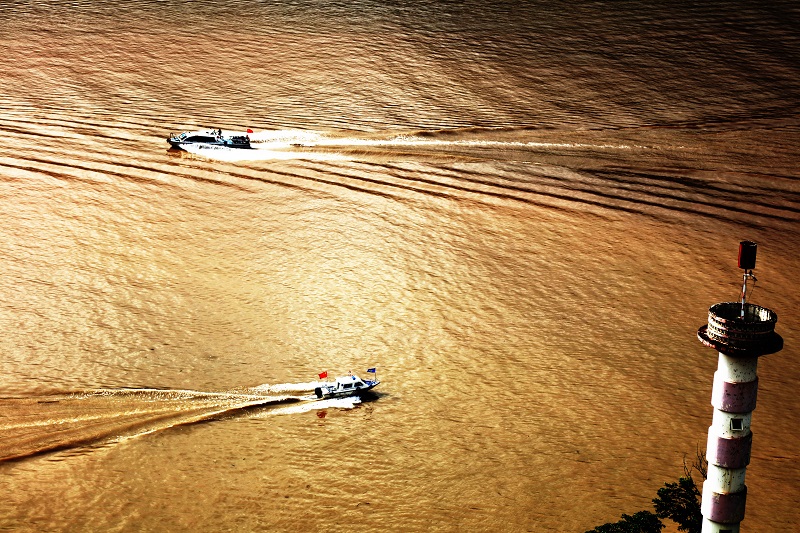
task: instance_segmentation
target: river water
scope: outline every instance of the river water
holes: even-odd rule
[[[0,268],[0,527],[10,531],[319,531],[340,527],[384,531],[582,531],[648,507],[662,483],[675,480],[705,442],[716,354],[695,340],[711,304],[738,299],[741,282],[735,259],[740,239],[760,244],[752,302],[775,309],[786,349],[762,360],[744,531],[787,532],[800,523],[800,471],[797,442],[800,213],[800,13],[795,2],[512,2],[240,0],[221,1],[17,1],[0,4],[0,133]],[[321,371],[361,373],[376,366],[381,384],[370,400],[304,401]],[[167,151],[167,133],[201,128],[252,129],[255,150]]]

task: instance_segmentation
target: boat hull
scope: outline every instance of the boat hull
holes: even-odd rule
[[[187,142],[177,141],[170,139],[166,140],[170,144],[171,148],[185,150],[185,147],[190,145],[195,146],[204,146],[225,147],[241,149],[253,149],[249,142],[245,143],[221,142],[200,143],[194,142]]]
[[[211,130],[209,131],[187,132],[179,134],[171,134],[166,140],[172,148],[185,150],[188,145],[196,146],[221,147],[243,149],[252,149],[248,134],[243,134],[228,132],[222,132],[222,130]]]
[[[380,383],[379,381],[365,381],[365,386],[358,388],[342,390],[327,385],[320,387],[316,387],[314,391],[315,395],[318,399],[340,398],[344,397],[359,396],[370,391]]]

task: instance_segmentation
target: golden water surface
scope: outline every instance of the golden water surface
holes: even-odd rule
[[[716,355],[695,340],[710,305],[739,296],[738,242],[747,238],[760,244],[752,302],[775,309],[786,349],[761,360],[744,532],[789,532],[800,521],[797,422],[800,219],[800,50],[797,9],[792,2],[628,3],[371,1],[56,1],[11,1],[0,6],[0,200],[0,529],[14,531],[321,531],[342,527],[378,531],[582,531],[650,507],[657,489],[681,475],[684,458],[705,447]],[[381,384],[369,402],[303,400],[323,369],[334,375],[376,367]],[[168,152],[167,133],[207,127],[254,131],[253,151]]]

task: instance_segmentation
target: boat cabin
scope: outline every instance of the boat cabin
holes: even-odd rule
[[[218,138],[207,135],[201,135],[197,134],[195,135],[188,136],[180,140],[189,143],[213,143],[217,142]],[[183,137],[183,133],[181,136]]]
[[[336,388],[342,390],[353,390],[361,388],[366,386],[363,381],[355,376],[345,376],[336,378]]]

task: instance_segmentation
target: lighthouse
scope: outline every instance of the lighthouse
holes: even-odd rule
[[[748,281],[756,281],[753,271],[756,258],[757,244],[744,240],[739,247],[738,267],[744,270],[741,301],[714,304],[709,310],[708,323],[698,330],[698,338],[705,346],[713,348],[718,352],[718,366],[714,376],[711,403],[714,408],[713,420],[708,432],[706,455],[708,462],[707,478],[703,485],[701,509],[703,517],[702,533],[738,533],[744,516],[747,491],[745,480],[746,467],[749,463],[753,436],[751,429],[752,412],[755,408],[758,384],[757,367],[759,357],[781,351],[784,340],[774,331],[777,320],[776,313],[767,308],[747,303]]]

